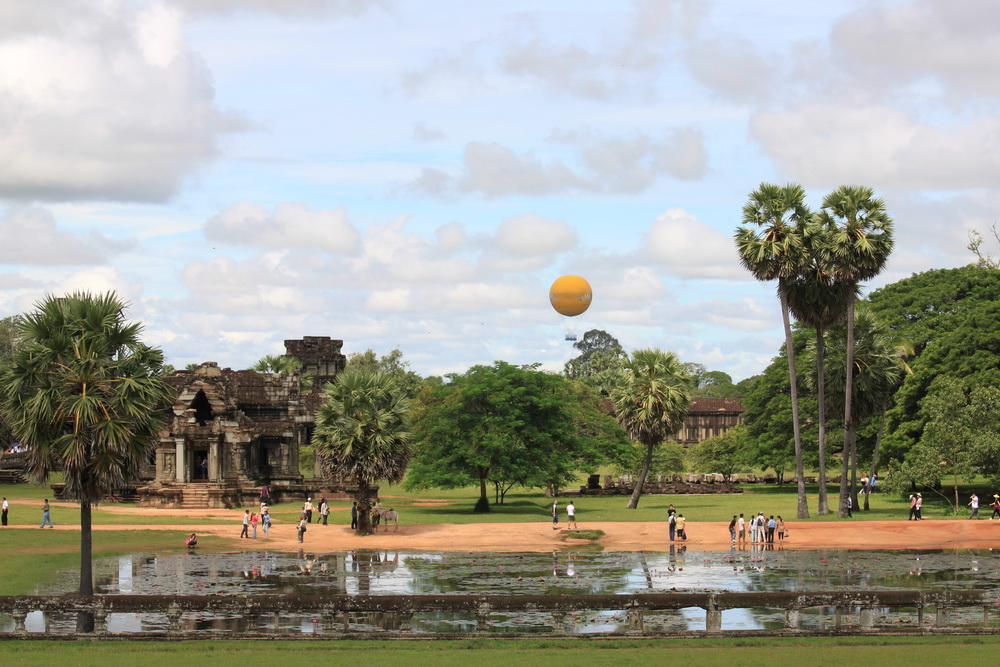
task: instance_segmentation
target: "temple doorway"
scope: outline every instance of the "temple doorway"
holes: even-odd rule
[[[208,472],[209,468],[208,457],[209,451],[206,449],[195,449],[193,453],[191,481],[208,482]]]

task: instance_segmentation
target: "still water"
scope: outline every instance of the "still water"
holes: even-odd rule
[[[1000,550],[924,551],[762,551],[700,552],[680,546],[665,552],[573,553],[376,552],[314,553],[245,552],[224,554],[132,555],[96,562],[95,589],[104,594],[226,594],[237,595],[279,593],[318,594],[594,594],[658,592],[879,590],[892,589],[972,589],[988,591],[1000,601]],[[781,627],[782,615],[774,610],[728,610],[723,613],[723,629],[752,629]],[[475,619],[458,614],[427,614],[415,614],[411,625],[415,631],[467,631],[475,628]],[[704,629],[705,612],[696,608],[646,617],[648,626],[663,629]],[[109,629],[117,632],[165,630],[165,616],[153,614],[110,614]],[[521,614],[516,617],[495,616],[491,625],[493,631],[520,630],[547,632],[552,620],[546,615]],[[624,629],[624,614],[592,613],[573,618],[573,632],[600,632]],[[213,630],[244,629],[246,619],[192,615],[183,618],[185,628]],[[29,632],[61,632],[73,628],[73,618],[33,613],[27,620]],[[75,590],[75,574],[69,571],[55,581],[36,590],[40,594],[59,594]],[[315,618],[282,618],[283,629],[315,631]],[[363,630],[393,630],[379,619],[351,619]],[[820,611],[804,619],[804,626],[824,627],[830,620]],[[10,631],[13,620],[0,618],[0,630]],[[914,611],[902,610],[901,623]]]

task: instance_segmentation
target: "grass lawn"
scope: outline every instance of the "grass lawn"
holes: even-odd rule
[[[1000,645],[1000,637],[939,637],[873,638],[784,638],[613,640],[534,639],[482,639],[425,641],[282,641],[248,642],[222,640],[191,642],[87,642],[13,641],[0,642],[0,659],[4,665],[36,665],[71,664],[77,667],[141,664],[145,667],[188,665],[220,665],[278,664],[289,667],[323,664],[376,664],[382,667],[433,665],[437,667],[464,667],[469,664],[559,667],[595,664],[630,665],[698,665],[703,667],[749,665],[806,664],[815,667],[873,663],[885,667],[921,665],[990,664]]]

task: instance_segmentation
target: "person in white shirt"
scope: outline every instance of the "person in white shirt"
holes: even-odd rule
[[[566,508],[567,516],[567,526],[569,530],[578,529],[576,522],[575,515],[575,507],[574,502],[570,501]]]

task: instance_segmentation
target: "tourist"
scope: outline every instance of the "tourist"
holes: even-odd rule
[[[552,529],[557,531],[559,522],[558,517],[558,504],[557,500],[553,500],[553,503],[551,508],[552,524]]]
[[[916,496],[912,494],[908,497],[910,502],[908,520],[915,520],[916,516]]]
[[[208,464],[207,457],[203,457],[200,461],[199,465],[201,473],[201,479],[208,480]]]
[[[993,512],[990,518],[991,521],[996,517],[1000,516],[1000,495],[994,493],[994,502],[989,505],[993,508]],[[6,516],[6,512],[4,510],[4,517]],[[4,525],[6,525],[6,520],[4,520]]]
[[[758,540],[757,515],[753,515],[750,520],[749,524],[750,542],[752,544],[756,544]]]
[[[243,518],[242,524],[242,528],[240,538],[249,538],[250,512],[249,510],[245,510],[245,514]]]
[[[686,522],[683,514],[678,514],[676,521],[676,532],[677,536],[682,540],[687,541],[686,528]]]
[[[849,492],[846,499],[846,504],[847,514],[849,518],[853,517],[852,511],[853,507],[853,498],[852,493]]]
[[[185,543],[189,548],[197,546],[197,538],[195,533],[191,533],[189,537],[185,541]]]
[[[784,523],[782,517],[778,514],[776,521],[776,530],[778,537],[779,544],[787,535],[787,530]]]
[[[250,520],[252,531],[252,539],[257,539],[257,528],[259,519],[256,513],[251,513]]]
[[[260,494],[261,506],[265,505],[269,503],[269,487],[266,483],[261,487]]]
[[[743,512],[741,513],[737,521],[738,535],[738,542],[745,545],[746,541],[746,523]]]
[[[873,473],[871,476],[869,484],[870,489],[870,493],[876,493],[877,474]]]
[[[868,489],[869,480],[867,474],[862,474],[860,481],[861,492],[866,492]]]
[[[374,506],[372,509],[372,525],[377,527],[381,520],[384,510],[384,508],[380,500],[380,498],[376,497],[376,501]]]
[[[4,496],[0,508],[0,525],[4,526],[8,526],[8,511],[9,507],[8,500]]]
[[[922,520],[922,493],[917,493],[915,508],[916,520]]]
[[[733,514],[733,517],[729,525],[729,531],[731,539],[731,543],[736,544],[737,516]]]
[[[267,509],[264,509],[261,516],[261,522],[265,539],[269,535],[269,530],[271,523],[271,518]]]
[[[768,521],[767,526],[767,543],[774,544],[774,538],[777,525],[774,515],[771,515]]]
[[[306,516],[304,513],[300,516],[300,520],[297,526],[297,538],[299,543],[302,543],[304,534],[307,528],[307,523]]]
[[[324,526],[329,524],[328,523],[329,505],[327,500],[325,497],[321,499],[319,507],[319,511],[322,519],[322,523]]]
[[[356,500],[352,505],[351,510],[351,529],[357,529],[358,525],[358,508]]]
[[[569,530],[578,529],[575,518],[575,507],[574,502],[570,501],[567,506],[566,510],[567,514],[567,527]]]
[[[676,535],[676,511],[672,503],[668,508],[668,525],[669,541],[674,543]]]
[[[54,528],[50,516],[50,506],[47,497],[44,501],[42,511],[43,511],[42,522],[40,528],[44,527],[47,522],[50,528]]]
[[[973,493],[970,498],[968,505],[971,509],[968,519],[979,519],[979,499],[977,495]]]
[[[303,506],[303,512],[306,519],[308,523],[311,523],[312,521],[313,506],[311,502],[311,497],[306,500]]]

